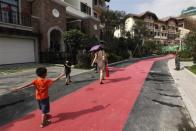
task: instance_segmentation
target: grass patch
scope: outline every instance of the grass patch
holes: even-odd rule
[[[189,70],[195,74],[196,74],[196,65],[194,65],[186,68],[190,69]]]
[[[181,61],[193,61],[193,58],[180,58]]]

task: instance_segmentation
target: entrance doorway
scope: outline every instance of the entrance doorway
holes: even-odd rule
[[[49,51],[52,52],[60,52],[62,47],[61,41],[62,37],[61,32],[59,30],[55,29],[53,29],[50,33],[50,46]]]

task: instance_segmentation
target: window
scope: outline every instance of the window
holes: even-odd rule
[[[155,25],[155,29],[158,29],[160,27],[157,25]]]
[[[91,15],[91,9],[88,5],[81,2],[81,12],[85,13],[89,15]]]
[[[164,26],[162,26],[162,30],[166,30],[166,27]]]
[[[94,0],[94,5],[98,5],[98,0]]]
[[[184,27],[184,25],[185,24],[181,23],[177,26],[182,27]]]
[[[0,0],[0,21],[8,23],[18,24],[19,22],[19,4],[18,0]]]
[[[103,4],[102,0],[99,0],[99,5],[103,6]]]
[[[150,33],[151,36],[154,36],[154,32],[152,30]]]
[[[98,18],[98,16],[96,12],[94,12],[94,17]]]

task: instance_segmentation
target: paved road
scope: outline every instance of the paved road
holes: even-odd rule
[[[172,78],[167,65],[167,61],[165,59],[164,61],[160,61],[155,63],[150,72],[144,84],[143,89],[132,111],[129,115],[128,121],[127,122],[123,130],[126,131],[196,131],[196,128],[194,128],[193,124],[186,109],[179,92],[175,86],[175,84],[173,78]]]
[[[98,78],[97,74],[91,73],[84,73],[73,77],[74,84],[64,87],[64,82],[60,81],[53,86],[50,91],[52,101],[56,100],[64,96],[68,96],[62,101],[67,101],[68,109],[64,109],[64,111],[70,109],[72,111],[83,107],[88,102],[94,105],[99,105],[88,109],[77,112],[73,112],[70,114],[64,114],[72,120],[70,124],[87,124],[89,128],[88,129],[95,131],[103,129],[112,129],[112,131],[116,131],[120,130],[122,125],[124,131],[193,131],[195,130],[185,108],[180,95],[176,88],[169,72],[165,61],[157,62],[155,63],[144,84],[140,96],[139,93],[141,88],[139,85],[143,84],[142,80],[147,74],[153,60],[148,60],[149,65],[144,62],[136,63],[132,66],[130,61],[126,63],[119,65],[122,68],[114,68],[111,70],[115,73],[111,77],[108,84],[104,84],[105,88],[101,89],[96,86],[98,86],[96,82],[89,87],[88,84],[93,82]],[[0,125],[2,125],[19,118],[36,109],[37,105],[33,95],[33,89],[27,89],[22,92],[0,96],[0,119],[1,117]],[[22,118],[22,122],[31,120],[34,114],[34,113]],[[78,119],[84,119],[88,112],[88,120],[91,124],[78,121]],[[101,120],[107,127],[92,128],[99,125]],[[71,125],[65,125],[70,122],[65,119],[60,123],[67,122],[62,125],[71,128]],[[109,126],[106,124],[113,121],[114,123],[119,121],[119,125],[115,124]],[[77,103],[76,106],[68,101],[72,100],[74,98]],[[73,126],[73,128],[80,130],[82,127],[87,130],[87,127],[81,126],[81,128]],[[103,111],[108,111],[103,114],[98,113]],[[83,96],[83,94],[89,94],[89,96]],[[134,103],[138,95],[139,96],[135,104]],[[97,124],[92,122],[94,118]],[[77,95],[77,97],[70,97],[73,95]],[[125,78],[123,78],[127,75],[131,76]],[[97,93],[101,93],[103,95],[97,95]],[[80,99],[80,97],[86,98],[88,99]],[[49,127],[54,129],[54,125]],[[103,115],[103,120],[95,118],[102,118]],[[109,82],[113,80],[113,84]],[[117,84],[120,88],[116,88]],[[121,92],[125,92],[124,96]],[[111,104],[103,104],[106,102]],[[63,110],[58,108],[55,110]],[[12,124],[8,126],[14,127]],[[123,67],[129,65],[127,68]],[[84,104],[81,105],[79,101]],[[80,108],[73,108],[78,106]],[[129,117],[124,117],[128,115],[129,113]],[[115,79],[116,76],[119,79]],[[58,127],[62,129],[64,127]],[[119,112],[117,112],[119,108]]]
[[[0,126],[5,124],[13,120],[17,119],[34,110],[37,109],[37,103],[34,98],[34,89],[30,88],[31,89],[26,89],[20,92],[5,94],[7,95],[0,95],[0,118],[4,118],[0,120]],[[74,73],[72,70],[72,79],[73,83],[71,85],[67,86],[64,85],[64,79],[59,81],[53,85],[49,92],[51,101],[54,101],[79,89],[98,79],[98,74],[94,73],[94,71],[86,72],[84,69],[84,73],[78,74],[77,73],[77,69]],[[10,78],[8,75],[4,81],[5,82],[3,85],[7,87],[8,87],[5,83],[7,82],[6,81],[12,85],[19,83],[24,83],[20,80],[25,81],[20,77],[27,77],[28,75],[28,80],[30,80],[31,81],[34,76],[35,78],[35,75],[31,73],[34,71],[29,71],[31,72],[23,73],[23,75],[19,74],[18,78],[17,77],[17,74],[11,76],[11,80],[9,80]],[[130,60],[114,66],[115,67],[124,67],[136,62],[137,60]],[[53,77],[57,74],[58,70],[59,72],[63,69],[60,67],[58,67],[57,71],[53,69],[52,68],[49,72],[49,77]],[[112,73],[116,72],[115,71],[114,69],[111,73]],[[1,79],[2,79],[6,76],[2,76]]]

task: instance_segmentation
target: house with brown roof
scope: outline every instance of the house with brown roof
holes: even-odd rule
[[[179,26],[183,24],[183,19],[180,20],[174,17],[168,17],[161,19],[159,19],[155,13],[148,11],[145,12],[140,14],[128,14],[125,23],[125,29],[126,31],[130,31],[133,36],[134,34],[133,26],[137,23],[134,21],[141,20],[144,22],[145,26],[148,31],[150,35],[149,39],[156,41],[156,43],[162,44],[165,45],[175,44],[179,44]],[[120,34],[116,34],[117,37]]]

